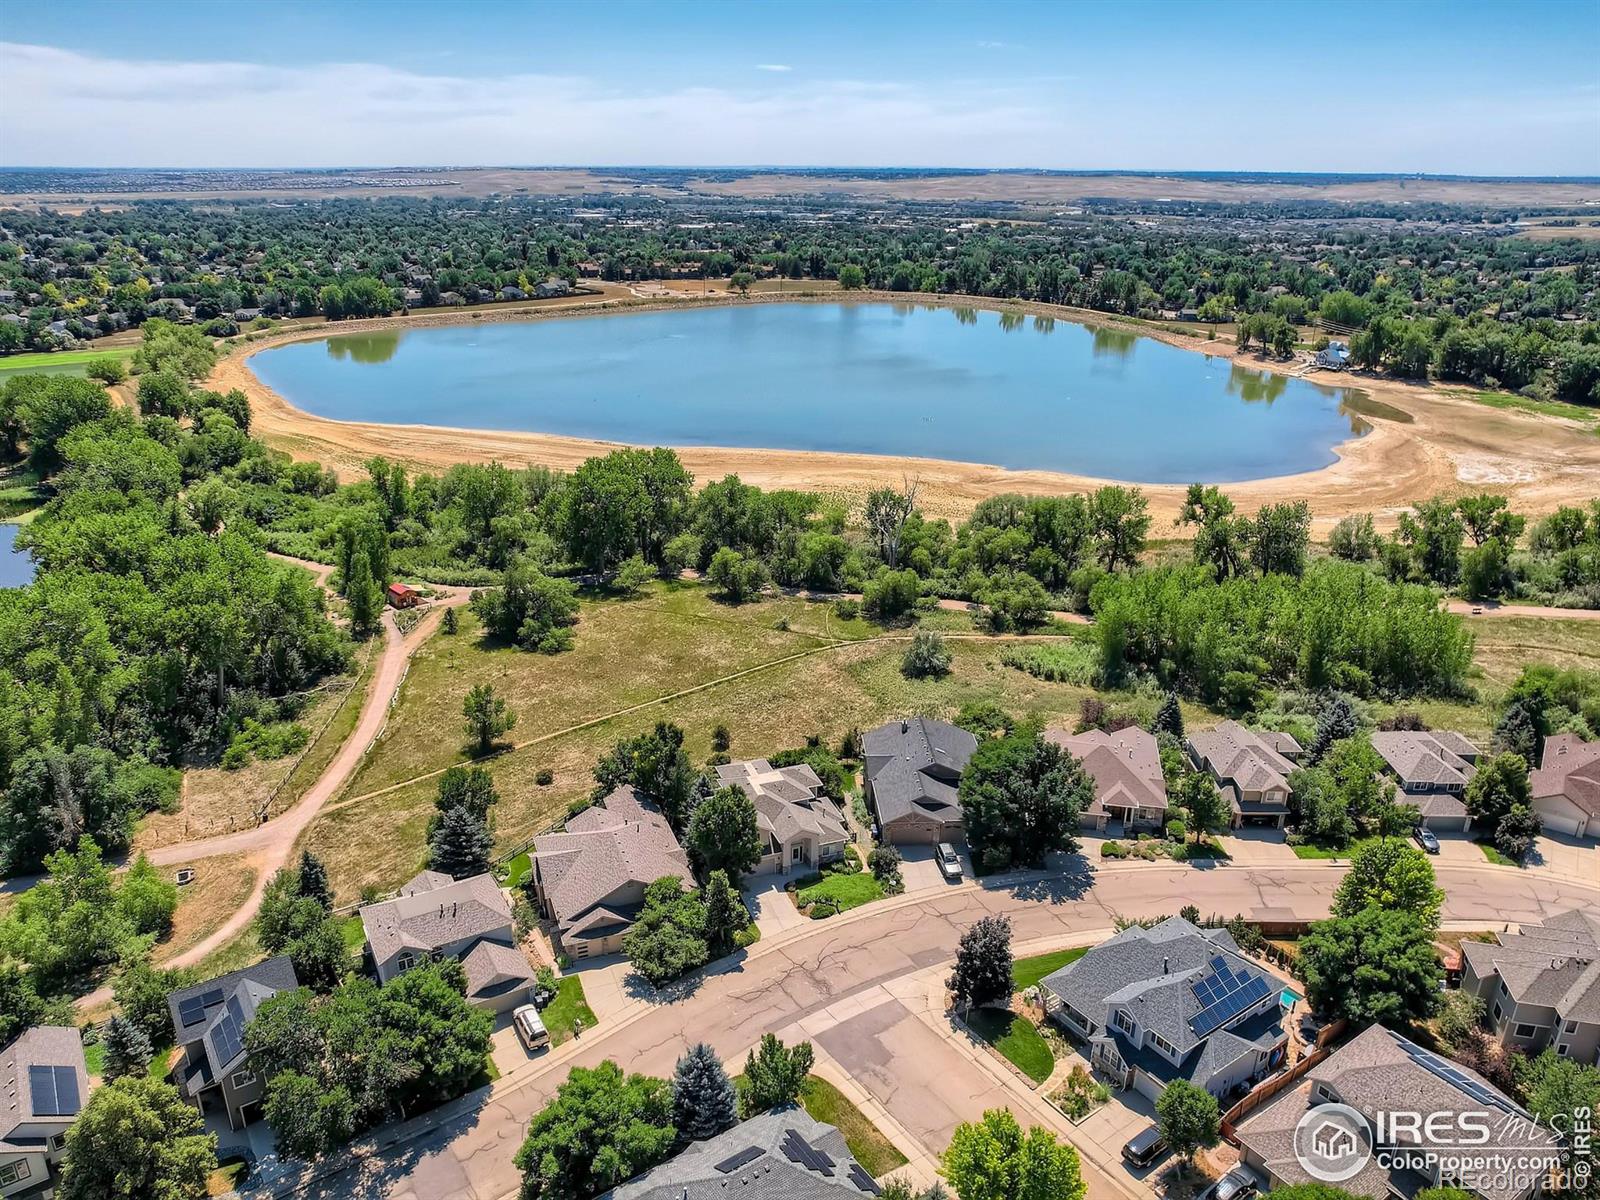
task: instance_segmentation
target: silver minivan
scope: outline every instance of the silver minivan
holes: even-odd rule
[[[524,1004],[513,1011],[513,1023],[519,1038],[530,1053],[549,1045],[549,1035],[537,1008],[531,1004]]]
[[[942,873],[947,880],[956,880],[962,877],[963,869],[959,855],[953,846],[948,843],[939,843],[936,849],[939,866]]]

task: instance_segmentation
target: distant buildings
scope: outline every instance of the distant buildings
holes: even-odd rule
[[[715,772],[721,785],[740,787],[756,806],[758,827],[766,844],[755,873],[808,872],[843,857],[850,833],[837,804],[823,794],[821,781],[810,766],[803,763],[776,769],[764,758],[718,765]]]
[[[1318,368],[1333,370],[1344,370],[1349,366],[1350,354],[1347,344],[1341,341],[1330,341],[1326,347],[1316,353],[1315,364]]]
[[[893,721],[866,733],[863,738],[867,798],[874,811],[883,841],[899,844],[932,844],[964,839],[964,820],[957,791],[961,773],[977,747],[977,739],[968,731],[941,721],[918,717]]]
[[[42,1197],[48,1195],[56,1167],[64,1156],[67,1132],[89,1097],[89,1081],[79,1029],[68,1026],[35,1026],[24,1031],[0,1053],[0,1197]]]

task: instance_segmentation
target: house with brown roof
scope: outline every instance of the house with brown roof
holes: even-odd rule
[[[1371,735],[1371,745],[1385,762],[1386,774],[1396,782],[1395,802],[1418,811],[1421,824],[1437,832],[1464,832],[1470,828],[1470,816],[1461,797],[1476,770],[1478,750],[1464,735],[1453,731],[1378,731]]]
[[[1477,1073],[1439,1056],[1378,1025],[1372,1025],[1311,1068],[1298,1083],[1245,1117],[1234,1130],[1243,1163],[1266,1176],[1271,1188],[1326,1182],[1330,1174],[1312,1175],[1306,1164],[1339,1173],[1337,1187],[1372,1200],[1415,1196],[1421,1189],[1451,1185],[1487,1200],[1521,1200],[1535,1193],[1544,1173],[1535,1170],[1525,1179],[1497,1164],[1481,1165],[1464,1155],[1462,1141],[1448,1138],[1459,1117],[1492,1132],[1494,1154],[1553,1165],[1560,1158],[1557,1140],[1524,1109]],[[1419,1113],[1429,1118],[1414,1124],[1379,1120],[1381,1115]]]
[[[961,774],[977,747],[977,739],[968,731],[942,721],[919,717],[891,721],[863,735],[867,797],[884,841],[896,844],[933,844],[965,840],[964,818],[958,792]]]
[[[1283,828],[1287,821],[1289,798],[1292,792],[1288,779],[1302,750],[1297,741],[1287,733],[1251,730],[1231,720],[1222,722],[1212,730],[1194,733],[1187,740],[1187,750],[1196,768],[1210,773],[1230,807],[1232,828],[1253,825]]]
[[[1562,733],[1546,739],[1538,768],[1530,774],[1530,798],[1533,809],[1542,820],[1545,831],[1579,837],[1600,838],[1600,741],[1586,742],[1573,733]]]
[[[1501,932],[1495,942],[1464,941],[1461,989],[1483,1000],[1487,1018],[1503,1045],[1536,1054],[1548,1047],[1585,1065],[1600,1063],[1600,912],[1572,910],[1539,922],[1522,925],[1517,933]]]
[[[450,957],[461,962],[466,977],[468,1002],[491,1012],[505,1012],[524,1002],[535,981],[535,972],[517,945],[510,902],[492,875],[485,873],[458,881],[438,872],[424,870],[407,883],[395,898],[359,909],[370,954],[380,982],[386,983],[423,962]]]
[[[715,772],[721,785],[738,787],[753,801],[757,814],[757,825],[765,841],[764,853],[754,873],[810,872],[827,863],[841,859],[851,838],[839,806],[823,794],[821,781],[810,766],[803,763],[775,769],[766,758],[718,765]]]
[[[1167,807],[1166,786],[1156,737],[1141,728],[1131,727],[1113,732],[1095,729],[1073,734],[1061,729],[1047,729],[1042,738],[1076,758],[1095,783],[1095,800],[1080,814],[1081,827],[1105,832],[1109,824],[1127,829],[1160,829],[1164,826]]]
[[[89,1082],[81,1034],[71,1026],[37,1026],[25,1030],[0,1052],[0,1197],[43,1197],[56,1181],[56,1168],[65,1154],[66,1134],[89,1097]]]
[[[686,855],[662,812],[646,794],[625,785],[567,821],[564,832],[538,837],[531,855],[533,888],[541,913],[556,924],[552,939],[557,950],[575,959],[621,952],[623,937],[642,907],[646,888],[658,879],[673,876],[691,886],[692,874]]]

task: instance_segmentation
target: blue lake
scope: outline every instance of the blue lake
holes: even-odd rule
[[[35,569],[31,558],[15,547],[15,539],[21,528],[17,525],[0,523],[0,588],[22,586],[31,582],[34,576]]]
[[[250,361],[258,376],[294,406],[334,419],[550,433],[647,445],[708,445],[916,456],[1152,482],[1226,482],[1301,472],[1334,462],[1336,444],[1366,432],[1364,392],[1316,385],[1121,332],[1011,313],[886,303],[767,303],[686,310],[425,328],[331,337],[263,351]]]

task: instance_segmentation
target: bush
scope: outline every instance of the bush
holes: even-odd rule
[[[1098,663],[1095,648],[1088,640],[1075,639],[1067,642],[1009,646],[1002,652],[1001,663],[1045,681],[1070,683],[1082,686],[1091,686],[1095,681]]]
[[[904,676],[911,678],[939,677],[949,673],[951,662],[951,655],[942,637],[934,632],[921,631],[917,633],[902,659],[901,671]]]
[[[553,771],[549,768],[540,768],[535,775],[535,781],[537,785],[542,787],[552,785],[554,778]]]
[[[1174,819],[1167,822],[1165,830],[1167,838],[1172,841],[1180,843],[1185,842],[1187,835],[1187,827],[1184,821],[1180,819]]]
[[[840,598],[833,605],[835,615],[843,620],[855,620],[860,614],[860,604],[852,598]]]
[[[124,361],[114,357],[93,358],[86,364],[85,373],[88,377],[109,385],[120,384],[128,378],[128,371]]]

